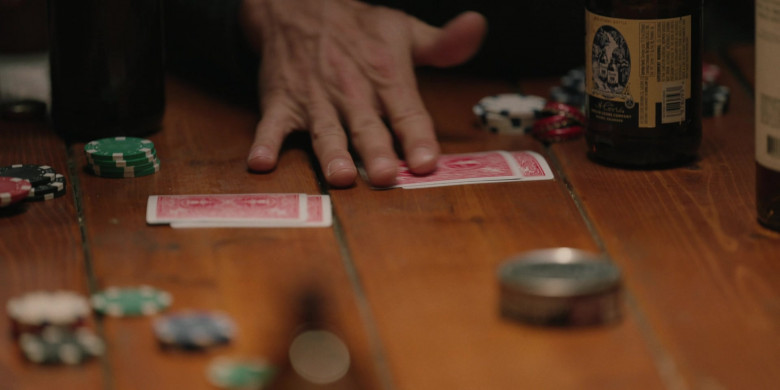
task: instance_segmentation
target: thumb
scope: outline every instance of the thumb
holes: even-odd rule
[[[428,65],[438,67],[447,67],[460,64],[471,58],[478,50],[487,31],[487,22],[484,16],[476,12],[467,11],[453,19],[440,29],[431,26],[416,19],[412,19],[413,49],[413,58],[415,65]]]

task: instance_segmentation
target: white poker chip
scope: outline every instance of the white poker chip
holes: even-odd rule
[[[62,326],[71,325],[88,316],[90,312],[90,307],[87,299],[83,296],[74,292],[62,290],[58,291],[36,291],[11,299],[7,303],[7,311],[9,316],[19,324],[35,326],[42,325],[58,325]]]
[[[483,128],[490,132],[503,133],[524,133],[532,128],[536,119],[537,113],[543,109],[547,99],[538,96],[518,94],[510,93],[512,94],[502,94],[484,97],[473,107],[473,111]]]

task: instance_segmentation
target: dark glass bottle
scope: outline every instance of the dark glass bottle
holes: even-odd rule
[[[702,135],[701,122],[701,56],[702,0],[586,0],[586,113],[588,117],[586,136],[590,156],[598,161],[625,167],[652,168],[684,164],[696,158]]]
[[[102,137],[125,135],[146,135],[159,129],[164,109],[164,75],[162,9],[161,0],[48,0],[52,103],[51,113],[55,130],[67,139],[84,141]]]
[[[755,113],[756,167],[756,194],[758,219],[761,224],[769,228],[780,231],[780,77],[777,73],[780,68],[780,44],[777,40],[777,33],[780,29],[780,22],[776,17],[780,12],[780,4],[770,0],[756,0],[756,46]]]

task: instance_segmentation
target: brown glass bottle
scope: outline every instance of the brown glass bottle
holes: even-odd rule
[[[162,9],[161,0],[72,0],[66,1],[48,0],[52,101],[51,114],[55,130],[66,138],[83,141],[101,137],[125,135],[145,135],[158,130],[164,110],[164,79]]]
[[[755,117],[756,173],[756,203],[759,223],[769,228],[780,231],[780,76],[776,73],[780,66],[780,43],[777,39],[777,31],[780,31],[780,22],[776,17],[780,12],[780,4],[770,0],[756,0],[756,22]]]
[[[586,113],[588,117],[586,136],[590,156],[597,161],[620,166],[639,168],[652,168],[679,165],[695,160],[702,136],[701,121],[701,54],[702,0],[586,0]]]

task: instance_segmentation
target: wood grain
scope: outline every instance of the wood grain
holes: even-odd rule
[[[721,82],[731,88],[731,109],[725,116],[704,119],[704,138],[699,161],[687,167],[656,171],[630,171],[599,166],[586,159],[584,142],[557,145],[552,148],[608,251],[625,272],[626,284],[635,296],[640,310],[645,316],[663,354],[668,357],[667,366],[672,382],[686,388],[773,388],[780,380],[780,373],[771,367],[780,360],[780,317],[776,308],[780,298],[780,264],[777,260],[780,249],[780,235],[760,227],[756,221],[754,197],[753,100],[729,72],[724,72]],[[706,59],[728,69],[723,63],[710,56]]]
[[[252,174],[246,170],[245,160],[257,120],[254,113],[223,104],[182,83],[174,81],[168,84],[168,103],[162,131],[151,136],[161,160],[161,171],[155,175],[132,179],[104,179],[81,172],[87,239],[99,286],[148,284],[169,291],[174,297],[173,310],[187,309],[220,310],[233,317],[239,329],[235,341],[229,346],[198,353],[159,350],[148,319],[106,319],[112,381],[117,389],[210,389],[205,373],[208,362],[217,355],[259,356],[278,364],[284,364],[286,350],[296,331],[300,330],[300,297],[309,289],[315,289],[325,302],[326,326],[342,336],[355,357],[355,373],[369,389],[377,387],[372,356],[350,283],[343,267],[337,242],[331,229],[174,229],[168,226],[148,226],[145,221],[146,197],[155,194],[189,194],[287,192],[320,193],[305,150],[290,148],[283,153],[278,169],[269,174]],[[80,167],[86,163],[80,154],[77,160]]]
[[[17,209],[0,208],[0,300],[4,303],[13,297],[39,290],[70,290],[86,295],[88,291],[86,268],[81,243],[81,235],[72,190],[72,178],[68,172],[68,158],[65,145],[44,122],[0,121],[0,166],[22,163],[29,164],[50,165],[59,173],[65,174],[69,190],[65,196],[44,202],[27,202]],[[42,389],[57,383],[57,388],[70,389],[98,388],[104,381],[101,373],[99,361],[93,360],[80,367],[44,367],[27,362],[10,336],[10,321],[6,318],[0,324],[0,381],[2,389]],[[94,321],[89,321],[88,325],[94,327]]]
[[[362,183],[352,190],[331,191],[353,261],[377,324],[397,389],[536,388],[572,389],[593,388],[660,388],[662,384],[639,326],[629,313],[623,322],[613,327],[574,330],[548,329],[524,326],[503,320],[497,313],[498,297],[495,273],[500,263],[518,252],[546,247],[569,246],[594,251],[598,249],[558,176],[555,181],[474,185],[426,189],[374,191]],[[432,115],[445,153],[491,150],[533,150],[547,153],[531,136],[489,134],[476,129],[471,108],[482,96],[511,91],[507,84],[449,77],[437,78],[431,75],[420,82],[423,96]]]

